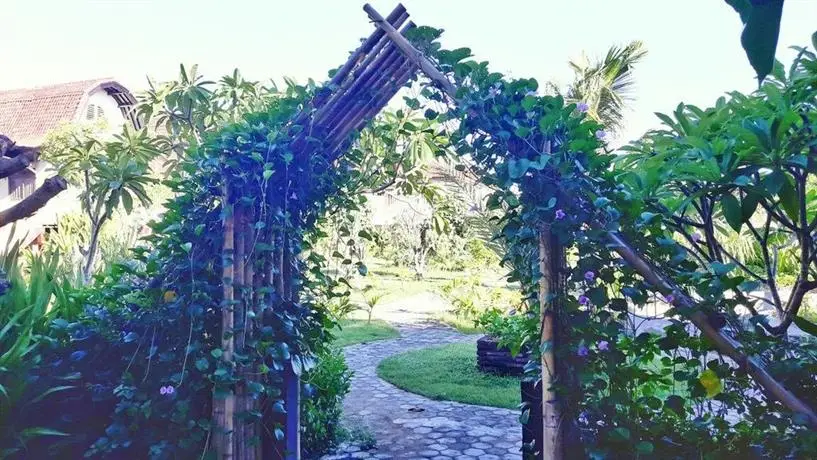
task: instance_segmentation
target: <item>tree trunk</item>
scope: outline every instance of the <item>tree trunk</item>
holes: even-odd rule
[[[100,220],[99,222],[91,224],[91,234],[88,249],[85,254],[86,259],[82,271],[83,283],[88,284],[89,283],[92,275],[97,251],[98,251],[99,234],[100,234],[102,225],[104,222]]]
[[[558,304],[555,300],[559,294],[559,263],[561,250],[552,235],[548,225],[540,230],[539,237],[539,265],[541,276],[539,283],[539,296],[541,327],[541,346],[542,388],[543,446],[535,446],[542,449],[542,458],[546,460],[559,460],[563,458],[563,442],[561,409],[558,396],[555,392],[554,386],[558,380],[555,349],[557,344],[557,309]]]

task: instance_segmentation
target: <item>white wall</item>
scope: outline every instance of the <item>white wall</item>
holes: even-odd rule
[[[120,132],[123,125],[126,121],[119,107],[114,99],[105,92],[105,90],[100,88],[92,92],[88,97],[85,104],[81,107],[78,113],[78,121],[83,122],[89,121],[93,122],[97,120],[88,120],[86,117],[88,106],[92,104],[97,107],[101,107],[104,113],[104,117],[107,122],[108,133],[111,134]]]

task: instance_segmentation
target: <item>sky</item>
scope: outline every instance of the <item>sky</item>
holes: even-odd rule
[[[327,71],[342,64],[348,55],[373,28],[362,8],[363,0],[0,0],[3,19],[0,34],[0,90],[111,76],[136,92],[145,87],[146,75],[159,80],[175,77],[179,63],[198,64],[201,73],[214,80],[238,67],[247,78],[263,80],[288,76],[304,82],[308,77],[323,82]],[[653,112],[670,112],[681,101],[707,107],[728,90],[752,91],[757,85],[739,40],[742,27],[738,15],[722,0],[402,0],[415,23],[445,29],[442,41],[444,48],[469,47],[478,59],[490,61],[492,69],[513,76],[567,84],[573,75],[566,62],[585,53],[591,57],[603,55],[611,45],[643,40],[650,54],[635,70],[637,98],[626,118],[621,140],[633,139],[658,124]],[[777,55],[784,62],[793,58],[788,46],[810,44],[810,36],[817,28],[817,0],[786,0]],[[384,17],[398,3],[394,0],[369,0]]]

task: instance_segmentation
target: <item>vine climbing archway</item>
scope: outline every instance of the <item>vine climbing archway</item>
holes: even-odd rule
[[[250,114],[206,138],[194,153],[183,181],[187,192],[177,199],[177,212],[185,217],[175,240],[163,242],[162,251],[194,268],[179,274],[190,291],[177,293],[217,322],[196,346],[192,362],[213,383],[212,445],[220,458],[299,458],[300,373],[314,363],[313,345],[322,341],[321,312],[309,303],[318,290],[330,295],[337,282],[324,275],[319,257],[306,251],[316,237],[316,224],[324,214],[349,204],[344,188],[352,171],[343,156],[359,130],[379,112],[400,89],[421,73],[431,82],[415,104],[443,104],[443,111],[428,110],[426,116],[450,123],[454,146],[476,175],[495,190],[490,205],[503,211],[501,235],[513,250],[505,258],[513,280],[520,281],[531,312],[536,312],[536,369],[542,381],[543,431],[537,449],[547,458],[568,457],[578,446],[582,388],[609,383],[582,372],[590,346],[605,350],[610,346],[592,340],[617,334],[621,306],[659,292],[702,332],[712,350],[728,357],[738,371],[745,371],[769,396],[817,427],[817,415],[729,336],[711,324],[703,307],[659,266],[678,255],[678,248],[662,240],[666,235],[625,205],[629,198],[616,187],[608,169],[612,158],[603,151],[604,127],[584,116],[580,107],[557,96],[539,95],[535,79],[509,79],[470,59],[469,49],[443,50],[436,43],[438,31],[414,26],[401,4],[384,19],[369,5],[363,7],[377,28],[323,86],[292,87],[262,112]],[[625,286],[623,297],[613,293],[603,283]],[[197,326],[190,321],[190,337]],[[626,431],[610,431],[624,438]]]

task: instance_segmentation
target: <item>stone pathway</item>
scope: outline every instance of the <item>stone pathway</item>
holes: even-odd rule
[[[389,356],[413,349],[458,342],[476,342],[477,336],[464,335],[450,329],[430,324],[400,325],[401,338],[346,347],[345,353],[349,367],[355,371],[351,389],[344,402],[344,416],[347,427],[365,426],[373,433],[377,441],[377,448],[365,451],[356,446],[344,446],[335,454],[324,456],[324,460],[377,458],[382,459],[487,460],[521,459],[521,426],[518,421],[518,412],[514,410],[485,407],[445,401],[436,401],[401,390],[377,377],[376,368],[378,363]]]

